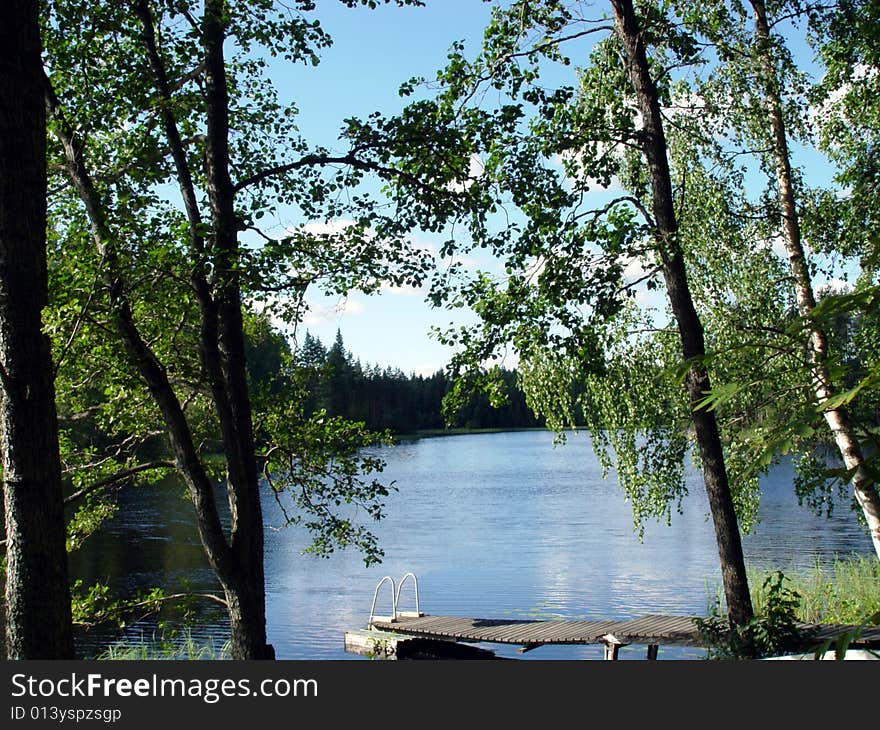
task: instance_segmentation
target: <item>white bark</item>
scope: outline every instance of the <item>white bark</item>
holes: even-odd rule
[[[770,36],[764,0],[750,0],[755,16],[755,34],[763,66],[768,117],[771,125],[776,162],[777,184],[781,213],[783,238],[795,287],[799,313],[810,326],[810,359],[812,386],[819,405],[835,394],[827,363],[827,337],[822,328],[809,316],[816,307],[815,297],[803,247],[793,185],[789,153],[779,85],[770,55]],[[880,558],[880,498],[874,481],[865,466],[865,458],[847,410],[844,406],[825,410],[824,416],[847,469],[853,472],[852,483],[855,497],[862,509],[877,556]]]

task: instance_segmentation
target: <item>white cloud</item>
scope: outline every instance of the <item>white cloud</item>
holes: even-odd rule
[[[336,320],[343,316],[357,316],[364,312],[364,306],[359,300],[348,297],[339,300],[337,303],[331,306],[320,306],[310,305],[308,310],[303,317],[302,321],[304,325],[313,327],[318,325]]]
[[[844,294],[852,290],[852,284],[841,278],[833,278],[817,286],[817,294],[820,296],[831,294],[832,295],[837,295]]]
[[[447,189],[452,192],[463,192],[469,188],[471,184],[482,176],[485,170],[485,165],[480,157],[475,154],[471,154],[469,160],[469,166],[466,180],[452,182],[447,185]]]
[[[363,314],[364,306],[360,301],[349,298],[348,299],[342,300],[340,304],[337,308],[340,314],[355,315]]]
[[[520,357],[518,352],[514,350],[507,350],[483,361],[481,365],[487,368],[492,367],[497,365],[509,370],[516,369],[519,365],[520,361]]]
[[[348,219],[340,219],[331,221],[313,221],[300,226],[291,226],[286,229],[286,233],[293,235],[304,233],[315,236],[326,237],[337,236],[344,233],[349,229],[356,225],[355,221]]]
[[[681,118],[685,123],[697,114],[705,118],[709,108],[703,96],[692,89],[686,89],[682,92],[681,90],[677,89],[671,105],[663,107],[662,112],[667,118],[674,121]],[[716,115],[713,114],[711,118],[716,120]]]
[[[784,237],[780,232],[776,232],[768,239],[756,242],[756,246],[760,249],[769,249],[777,256],[783,259],[788,259],[788,254],[786,248]]]
[[[408,284],[400,285],[391,284],[390,282],[383,282],[380,286],[380,290],[384,293],[401,296],[420,296],[426,294],[426,289],[424,286],[420,287],[416,287]]]
[[[442,370],[444,366],[436,363],[419,363],[412,369],[416,376],[429,377],[439,370]]]
[[[527,265],[523,271],[523,278],[531,282],[536,282],[541,276],[546,268],[547,260],[543,257],[539,257]]]
[[[635,302],[643,309],[662,310],[665,303],[665,295],[661,290],[638,289],[635,294]]]
[[[643,258],[631,257],[626,264],[622,274],[624,282],[629,283],[636,281],[644,277],[654,266],[647,266]]]
[[[331,321],[333,317],[327,310],[319,310],[311,309],[303,316],[302,323],[308,327],[314,327],[325,322]]]
[[[848,81],[831,90],[824,102],[811,107],[810,111],[811,121],[820,126],[825,122],[828,115],[832,113],[844,111],[841,106],[853,89],[853,84],[868,81],[874,81],[880,72],[875,67],[860,63],[852,67],[851,74],[852,82]]]

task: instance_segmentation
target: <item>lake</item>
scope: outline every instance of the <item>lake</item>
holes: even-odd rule
[[[626,619],[649,613],[707,614],[707,597],[721,584],[714,535],[700,476],[691,470],[683,514],[673,514],[671,526],[649,523],[642,543],[633,530],[631,510],[614,478],[603,479],[586,434],[572,434],[564,445],[554,447],[553,434],[539,430],[421,439],[382,450],[388,464],[384,477],[399,489],[387,499],[386,518],[375,527],[385,554],[383,564],[366,569],[358,553],[341,551],[327,560],[302,554],[308,538],[298,527],[266,531],[267,616],[269,639],[280,659],[353,659],[343,649],[343,631],[365,626],[376,584],[386,573],[397,579],[409,570],[418,575],[421,608],[425,613],[500,618]],[[71,571],[87,583],[102,578],[122,592],[160,585],[173,592],[187,586],[196,591],[219,590],[200,547],[190,506],[180,486],[171,481],[122,493],[119,513],[72,558]],[[872,552],[871,542],[844,500],[828,519],[798,505],[792,489],[792,467],[783,461],[763,479],[759,526],[743,539],[747,561],[756,566],[798,570],[841,554]],[[198,640],[211,640],[218,649],[225,639],[224,614],[206,606],[191,634]],[[545,647],[521,656],[528,660],[602,658],[599,647]],[[704,657],[701,650],[661,648],[660,658]],[[264,502],[268,526],[282,524],[275,502],[268,494]],[[155,629],[150,622],[128,628],[129,637],[150,636]],[[95,640],[87,635],[79,639],[80,652],[87,655]],[[389,612],[387,590],[380,598],[379,614]],[[518,656],[515,649],[496,646],[500,656]],[[635,648],[620,658],[643,657],[643,648]],[[409,587],[401,598],[401,608],[410,607]]]

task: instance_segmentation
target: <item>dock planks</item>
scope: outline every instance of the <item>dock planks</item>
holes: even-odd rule
[[[689,646],[704,646],[694,616],[650,615],[626,621],[518,620],[490,619],[423,615],[418,617],[402,617],[393,622],[385,620],[373,620],[373,628],[403,634],[468,642],[483,642],[521,645],[529,649],[552,644],[603,644],[610,646],[633,644],[648,645],[656,658],[656,647],[660,645]],[[806,624],[801,628],[813,630],[812,643],[817,645],[843,635],[856,627]],[[880,626],[863,629],[850,646],[856,647],[880,647]]]
[[[621,643],[676,644],[699,645],[699,634],[692,618],[684,616],[649,616],[630,621],[510,620],[485,619],[427,615],[416,618],[401,618],[394,622],[374,621],[373,628],[412,635],[441,637],[464,641],[502,643],[526,645],[565,644],[588,644],[607,643],[606,636],[613,635]]]

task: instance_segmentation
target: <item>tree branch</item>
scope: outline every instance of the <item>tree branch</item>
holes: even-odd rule
[[[166,369],[144,341],[135,321],[126,292],[127,284],[116,258],[117,243],[110,229],[104,202],[96,190],[86,164],[82,143],[68,122],[49,78],[44,74],[44,87],[47,116],[54,121],[54,131],[64,150],[69,175],[86,209],[94,243],[99,255],[107,261],[104,274],[115,326],[132,365],[143,379],[163,417],[174,453],[176,466],[187,483],[196,511],[200,537],[211,561],[220,570],[230,570],[233,556],[226,540],[214,497],[213,486],[193,445],[191,429],[175,392],[169,383]]]
[[[164,468],[175,469],[175,462],[164,460],[160,460],[142,464],[126,469],[121,470],[93,484],[83,488],[73,493],[64,500],[65,505],[72,504],[97,491],[110,487],[118,482],[142,472],[154,469]]]
[[[266,169],[240,181],[233,186],[236,193],[245,188],[277,175],[282,175],[304,167],[332,165],[332,164],[353,165],[358,161],[352,151],[343,156],[337,156],[309,154],[294,162],[289,163]]]
[[[228,604],[226,600],[214,594],[206,593],[178,593],[160,597],[151,598],[125,605],[123,607],[125,611],[132,611],[136,609],[151,606],[155,606],[158,610],[158,605],[164,603],[175,600],[190,598],[202,598],[214,601],[228,609]],[[102,622],[100,613],[98,613],[99,620],[91,621],[73,621],[74,625],[90,628],[110,619],[112,615],[108,616],[105,612]],[[140,618],[147,618],[145,617],[154,611],[149,611]]]

